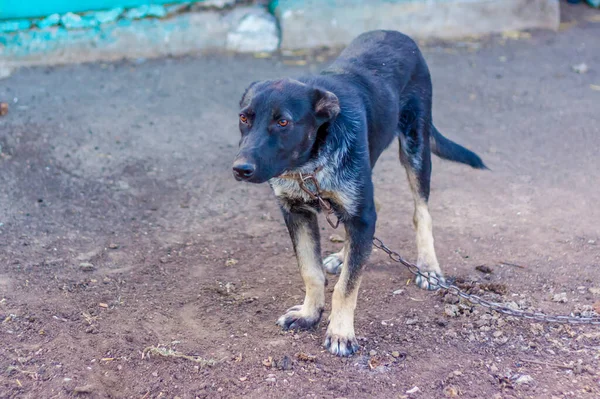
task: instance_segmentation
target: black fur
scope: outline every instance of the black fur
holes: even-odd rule
[[[432,124],[432,88],[429,70],[415,42],[401,33],[392,31],[374,31],[359,35],[329,67],[319,75],[300,78],[252,83],[241,100],[240,129],[242,135],[239,152],[233,167],[236,179],[257,183],[269,181],[280,202],[294,247],[298,246],[296,235],[299,223],[312,229],[313,238],[318,240],[318,226],[309,215],[319,209],[319,205],[301,192],[294,177],[296,172],[313,173],[318,167],[323,169],[317,175],[323,192],[327,192],[338,217],[345,225],[349,251],[346,257],[344,279],[339,287],[347,297],[357,288],[362,268],[371,251],[377,216],[375,210],[371,172],[382,152],[398,137],[400,144],[400,159],[410,176],[414,176],[417,191],[425,202],[429,198],[431,167],[431,152],[446,159],[467,164],[475,168],[486,168],[476,154],[442,136]],[[356,349],[355,340],[348,338],[348,348],[329,349],[336,354],[349,355]],[[313,251],[321,251],[316,243]]]

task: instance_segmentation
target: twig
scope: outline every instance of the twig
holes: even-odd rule
[[[572,366],[560,365],[560,364],[544,362],[531,359],[521,359],[522,362],[549,366],[564,369],[572,370],[575,368]]]
[[[502,261],[497,262],[503,265],[514,267],[525,269],[527,267],[513,263]]]

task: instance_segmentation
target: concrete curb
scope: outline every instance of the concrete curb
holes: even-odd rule
[[[227,4],[229,9],[208,9],[180,12],[182,5],[160,8],[162,19],[146,10],[144,15],[152,18],[130,17],[133,11],[142,12],[141,8],[129,10],[118,9],[94,13],[94,19],[69,13],[62,16],[56,14],[34,22],[27,20],[2,22],[4,31],[0,30],[0,77],[15,67],[30,65],[44,65],[130,58],[143,58],[215,51],[258,52],[274,52],[280,48],[286,50],[320,47],[343,47],[359,34],[372,29],[390,29],[399,30],[416,38],[453,38],[513,30],[536,28],[558,29],[559,23],[559,0],[276,0],[271,2],[271,13],[262,6],[233,6],[236,0],[217,0],[215,4]]]
[[[7,68],[31,65],[46,65],[128,58],[148,58],[169,55],[179,55],[209,51],[272,52],[277,50],[279,43],[279,32],[276,18],[263,7],[238,7],[227,11],[217,11],[211,10],[178,14],[168,19],[157,19],[153,18],[134,20],[125,19],[87,29],[69,29],[59,26],[32,29],[0,34],[0,66]]]
[[[366,31],[377,29],[389,29],[398,30],[416,38],[435,38],[448,39],[513,30],[537,28],[558,29],[560,12],[558,0],[432,0],[426,2],[410,0],[280,0],[272,7],[279,20],[282,31],[281,48],[290,50],[325,46],[332,47],[341,47],[347,45],[354,37]]]

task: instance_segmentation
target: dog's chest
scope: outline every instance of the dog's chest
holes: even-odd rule
[[[277,178],[271,180],[270,183],[275,195],[284,203],[302,203],[308,206],[317,202],[301,188],[298,180],[290,178]],[[345,189],[340,187],[333,187],[326,181],[320,181],[320,193],[322,198],[328,200],[340,211],[344,213],[353,214],[356,206],[354,196],[347,190],[350,186]],[[309,190],[314,190],[315,188],[312,184],[308,183],[306,185]]]

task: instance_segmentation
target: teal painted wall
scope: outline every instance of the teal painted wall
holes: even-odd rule
[[[56,13],[61,14],[69,12],[79,12],[103,10],[119,7],[128,8],[149,4],[166,4],[192,2],[184,0],[0,0],[0,19],[43,17]],[[203,0],[194,0],[198,2]]]

